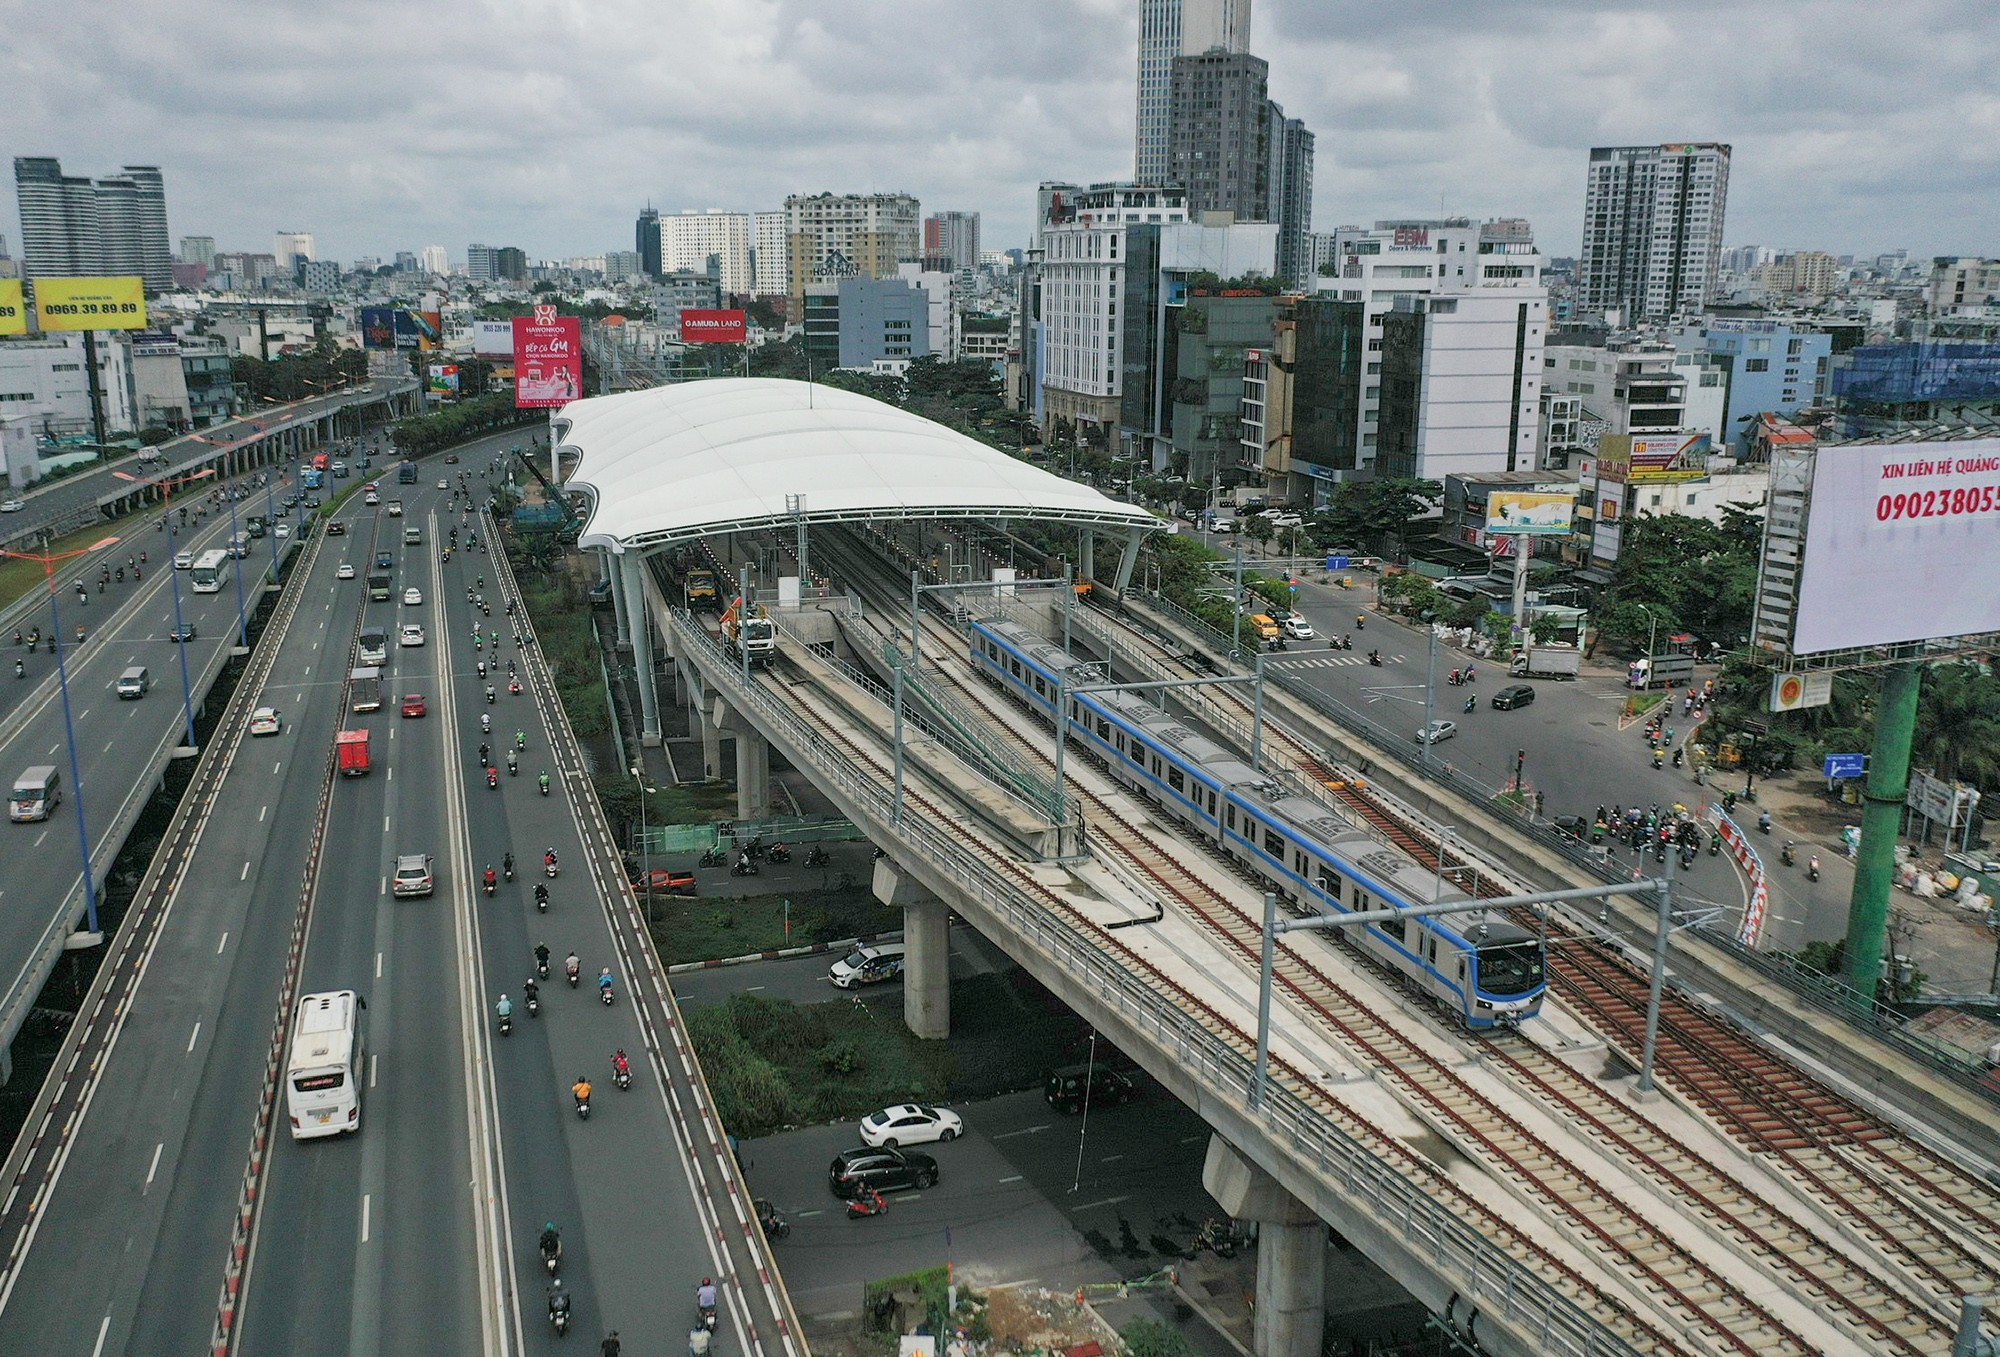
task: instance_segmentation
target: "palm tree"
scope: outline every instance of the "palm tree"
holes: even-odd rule
[[[1932,667],[1925,676],[1912,749],[1913,764],[1930,767],[1939,779],[1991,786],[2000,781],[2000,681],[1983,669],[1970,664],[1954,663]]]

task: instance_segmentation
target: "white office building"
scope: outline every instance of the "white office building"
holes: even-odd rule
[[[1373,227],[1344,226],[1334,229],[1330,251],[1323,246],[1315,251],[1335,267],[1335,275],[1314,277],[1315,290],[1364,305],[1369,335],[1356,430],[1355,467],[1366,469],[1377,463],[1383,394],[1382,359],[1384,326],[1400,298],[1504,292],[1508,307],[1526,306],[1509,314],[1522,325],[1524,381],[1539,377],[1546,332],[1547,290],[1542,278],[1543,259],[1527,221],[1500,218],[1481,224],[1464,217],[1430,220],[1377,221]],[[1517,421],[1518,406],[1512,400],[1493,449],[1502,465],[1479,467],[1479,471],[1527,469],[1534,461],[1521,462],[1521,437],[1526,436],[1531,454],[1539,439],[1538,395],[1522,394],[1527,418]],[[1456,342],[1473,342],[1468,326],[1484,325],[1496,311],[1480,304],[1461,311],[1428,312],[1427,328]]]
[[[89,378],[85,365],[84,335],[70,333],[33,338],[14,338],[0,345],[0,414],[30,417],[39,433],[59,437],[91,434],[93,430]],[[95,345],[106,432],[121,433],[140,428],[134,409],[128,345],[104,341]]]
[[[958,356],[954,274],[937,270],[926,270],[919,264],[907,263],[898,266],[898,277],[923,292],[926,302],[927,353],[946,361],[955,361]]]
[[[724,294],[741,294],[754,290],[752,217],[749,213],[712,209],[660,215],[662,271],[709,272],[713,260]]]
[[[300,260],[311,260],[316,258],[314,238],[312,232],[280,231],[275,234],[273,254],[282,273],[288,276],[293,275]]]
[[[759,211],[753,214],[752,240],[753,256],[753,292],[759,296],[781,296],[786,294],[788,285],[787,221],[785,211]]]
[[[419,269],[424,273],[435,276],[444,276],[450,273],[449,257],[445,246],[439,245],[427,245],[419,252],[418,261]]]

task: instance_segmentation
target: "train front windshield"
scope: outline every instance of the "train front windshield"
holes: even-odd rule
[[[1538,939],[1484,947],[1478,951],[1478,970],[1479,990],[1491,995],[1506,996],[1531,992],[1544,983],[1545,975],[1543,946]]]

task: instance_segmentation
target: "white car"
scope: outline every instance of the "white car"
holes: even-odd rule
[[[1288,639],[1307,640],[1314,639],[1316,634],[1310,623],[1298,614],[1294,613],[1284,619],[1281,625],[1284,634]]]
[[[449,482],[445,479],[440,479],[437,483],[437,488],[441,490],[449,490]]]
[[[422,592],[419,588],[413,586],[405,589],[402,602],[407,606],[419,606],[423,604],[424,600]]]
[[[17,499],[0,500],[0,512],[13,513],[22,511],[25,507],[24,501]]]
[[[337,579],[348,580],[356,578],[356,569],[351,563],[342,563],[337,570]]]
[[[949,1142],[964,1132],[960,1115],[948,1109],[911,1104],[905,1104],[885,1108],[869,1115],[859,1123],[859,1136],[869,1147],[884,1148],[935,1141]]]
[[[173,559],[173,567],[177,570],[190,570],[193,563],[193,554],[189,552],[178,552]]]
[[[284,540],[288,538],[289,534],[289,525],[280,523],[274,527],[274,532],[276,540]]]
[[[425,633],[423,627],[418,624],[404,624],[401,629],[399,635],[399,645],[403,647],[421,647],[425,645]]]
[[[1434,744],[1453,737],[1458,732],[1455,721],[1439,719],[1430,722],[1415,734],[1419,743]]]
[[[364,494],[364,505],[369,506],[377,506],[381,503],[379,495],[371,491]]]
[[[280,717],[273,707],[261,706],[254,710],[249,726],[249,732],[253,737],[275,735],[280,732],[281,724]]]

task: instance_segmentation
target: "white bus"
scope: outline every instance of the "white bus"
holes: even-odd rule
[[[195,593],[215,593],[220,592],[227,577],[231,558],[226,550],[216,549],[202,552],[195,560],[191,571],[192,587]]]
[[[352,990],[305,995],[297,1009],[287,1070],[287,1107],[294,1140],[353,1133],[359,1128],[360,1105],[359,1080],[363,1063],[360,1017],[366,1003]]]

